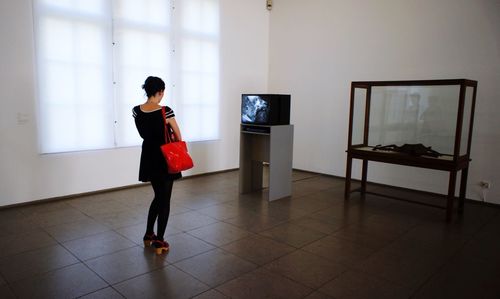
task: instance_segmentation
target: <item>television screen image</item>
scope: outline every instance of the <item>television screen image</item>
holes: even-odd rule
[[[262,125],[266,126],[275,125],[288,125],[290,121],[290,95],[284,94],[242,94],[241,111],[241,123],[251,125]]]
[[[270,106],[269,102],[260,96],[256,95],[247,95],[243,97],[241,119],[242,123],[267,124],[269,121],[270,110]]]

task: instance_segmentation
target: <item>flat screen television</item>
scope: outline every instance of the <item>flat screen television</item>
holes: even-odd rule
[[[241,111],[241,123],[245,124],[264,125],[288,125],[290,122],[290,95],[280,94],[242,94]]]

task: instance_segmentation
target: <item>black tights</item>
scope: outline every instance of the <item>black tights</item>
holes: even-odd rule
[[[146,234],[152,234],[154,230],[154,224],[157,218],[158,219],[157,228],[157,237],[161,240],[163,240],[169,216],[170,210],[170,201],[172,190],[173,184],[173,180],[169,180],[164,178],[162,179],[155,179],[151,180],[151,184],[153,188],[154,192],[154,198],[150,206],[148,215],[147,226]]]

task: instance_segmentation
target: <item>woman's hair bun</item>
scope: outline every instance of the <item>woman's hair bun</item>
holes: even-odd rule
[[[160,78],[158,77],[150,76],[149,75],[142,86],[142,89],[144,89],[148,98],[153,96],[158,92],[165,90],[165,85],[164,81]]]

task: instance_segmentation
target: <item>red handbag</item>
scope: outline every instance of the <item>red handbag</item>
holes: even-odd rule
[[[193,161],[188,152],[186,144],[184,141],[173,141],[171,134],[170,129],[167,125],[165,107],[162,107],[162,113],[165,126],[165,144],[161,145],[161,150],[165,159],[167,163],[169,173],[178,173],[182,171],[187,170],[193,167],[194,165]]]

